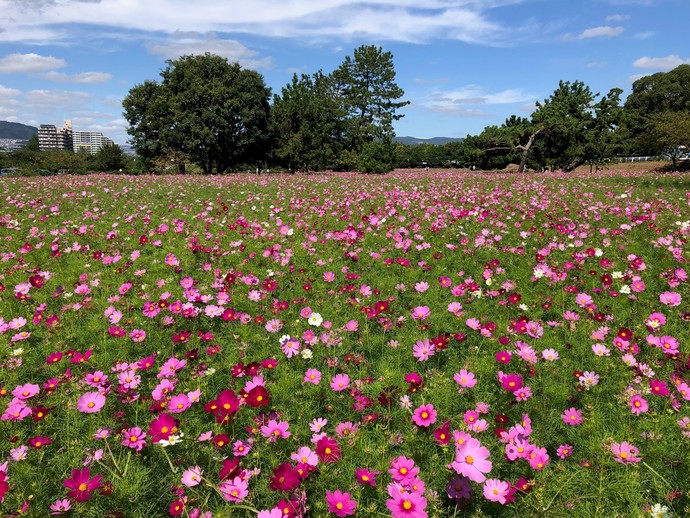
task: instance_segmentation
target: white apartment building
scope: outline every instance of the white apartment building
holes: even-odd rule
[[[63,149],[71,151],[73,150],[73,137],[72,124],[71,120],[65,120],[62,128],[58,128],[54,125],[44,124],[40,125],[38,132],[39,146],[41,150],[52,149]]]
[[[99,132],[78,131],[73,133],[73,146],[74,152],[87,151],[91,154],[94,155],[103,147],[114,144],[112,140]]]

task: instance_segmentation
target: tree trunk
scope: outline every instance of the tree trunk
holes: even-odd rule
[[[524,146],[516,146],[523,150],[521,159],[517,173],[523,173],[524,171],[529,151],[534,141],[538,134],[542,132],[544,128],[542,126],[530,136],[526,145]]]

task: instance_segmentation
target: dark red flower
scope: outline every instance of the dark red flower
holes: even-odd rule
[[[316,451],[317,455],[322,462],[329,463],[337,462],[341,457],[341,450],[339,444],[335,439],[325,436],[318,441],[316,445]]]
[[[289,462],[285,462],[274,469],[273,475],[270,479],[269,488],[275,491],[290,491],[297,487],[300,483],[300,481],[297,473]]]

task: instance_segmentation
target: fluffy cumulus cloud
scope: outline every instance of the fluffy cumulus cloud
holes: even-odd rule
[[[270,58],[260,58],[257,52],[252,50],[235,40],[218,38],[215,34],[202,35],[196,32],[178,32],[172,34],[170,38],[163,42],[149,44],[148,49],[151,54],[160,55],[167,59],[175,59],[183,55],[197,55],[207,53],[212,53],[226,58],[232,62],[237,62],[245,68],[268,68],[271,64]]]
[[[50,56],[43,56],[34,53],[22,54],[14,53],[16,54],[10,54],[0,59],[0,73],[30,73],[43,72],[66,66],[66,61]]]
[[[632,65],[637,68],[657,70],[670,70],[684,64],[690,64],[690,58],[683,59],[677,55],[672,54],[664,57],[642,57],[636,60]]]
[[[576,37],[580,40],[595,38],[609,38],[618,36],[624,32],[624,28],[619,26],[615,27],[609,26],[598,26],[600,27],[589,28],[585,30]]]

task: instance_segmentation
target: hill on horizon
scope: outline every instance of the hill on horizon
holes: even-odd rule
[[[28,140],[33,135],[38,133],[38,128],[31,126],[19,123],[4,121],[0,121],[0,139],[7,139]]]
[[[394,141],[407,145],[418,145],[422,144],[443,145],[450,142],[459,142],[463,140],[462,138],[440,137],[435,137],[426,139],[408,136],[403,136],[399,137],[394,137]]]

